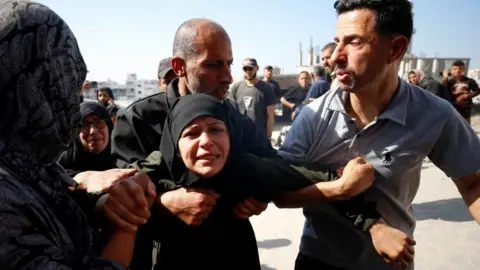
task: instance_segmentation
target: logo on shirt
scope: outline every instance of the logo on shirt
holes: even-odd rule
[[[247,110],[249,110],[252,103],[253,97],[249,96],[244,96],[243,101],[244,101],[244,105]]]
[[[390,152],[386,152],[385,154],[384,152],[384,156],[383,163],[385,165],[390,165],[392,162],[392,160]]]

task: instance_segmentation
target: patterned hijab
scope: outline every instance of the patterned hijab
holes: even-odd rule
[[[75,183],[55,161],[63,150],[72,142],[79,132],[81,118],[79,110],[79,97],[82,84],[86,76],[86,66],[80,53],[75,37],[65,22],[55,13],[43,5],[23,0],[0,0],[0,167],[11,174],[15,180],[42,196],[38,200],[45,200],[50,207],[47,211],[52,211],[67,230],[67,235],[58,232],[64,249],[78,255],[74,256],[81,259],[89,249],[92,238],[85,215],[68,194],[67,186]]]

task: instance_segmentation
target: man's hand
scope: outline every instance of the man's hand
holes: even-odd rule
[[[164,193],[160,195],[160,203],[173,214],[189,225],[201,225],[211,212],[216,203],[216,202],[220,195],[210,190],[199,188],[195,188],[182,188]]]
[[[383,257],[388,264],[395,263],[400,267],[405,269],[414,258],[414,249],[413,247],[416,243],[416,241],[404,233],[387,225],[381,220],[380,220],[370,228],[370,232],[374,246],[378,254]]]
[[[449,75],[450,71],[451,70],[445,69],[442,74],[443,80],[447,80],[449,79]]]
[[[137,230],[139,226],[145,224],[150,215],[149,209],[153,203],[156,196],[155,190],[155,186],[147,175],[143,173],[118,182],[110,189],[109,193],[101,197],[97,203],[97,206],[112,223],[122,229],[133,232]]]
[[[268,205],[267,203],[263,203],[259,202],[252,198],[246,200],[242,203],[237,205],[234,211],[237,216],[242,219],[247,219],[251,216],[254,215],[258,215],[260,214],[267,209]]]
[[[343,170],[342,175],[339,179],[335,181],[338,185],[337,199],[341,200],[348,199],[361,193],[371,186],[375,179],[375,170],[372,165],[367,163],[361,158],[357,157],[349,162],[348,163]]]
[[[125,179],[132,176],[136,173],[136,169],[112,169],[105,171],[88,171],[82,172],[76,175],[73,179],[79,184],[77,188],[84,190],[91,193],[94,192],[107,192],[113,184],[120,180]]]

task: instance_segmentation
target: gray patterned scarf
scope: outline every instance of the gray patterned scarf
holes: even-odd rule
[[[92,240],[85,216],[68,194],[67,186],[74,182],[55,161],[61,152],[72,142],[79,132],[80,125],[79,100],[80,89],[86,76],[86,66],[80,53],[75,37],[65,22],[55,13],[43,5],[23,0],[0,0],[0,166],[16,176],[17,180],[25,182],[47,201],[67,229],[69,237],[62,237],[65,248],[74,253],[86,253]]]

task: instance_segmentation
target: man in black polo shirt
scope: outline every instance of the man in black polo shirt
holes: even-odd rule
[[[298,74],[298,81],[299,85],[290,89],[280,100],[283,105],[289,108],[292,112],[292,121],[295,115],[294,112],[297,107],[302,105],[302,103],[305,99],[309,89],[311,85],[311,79],[310,75],[307,71],[303,71]]]

